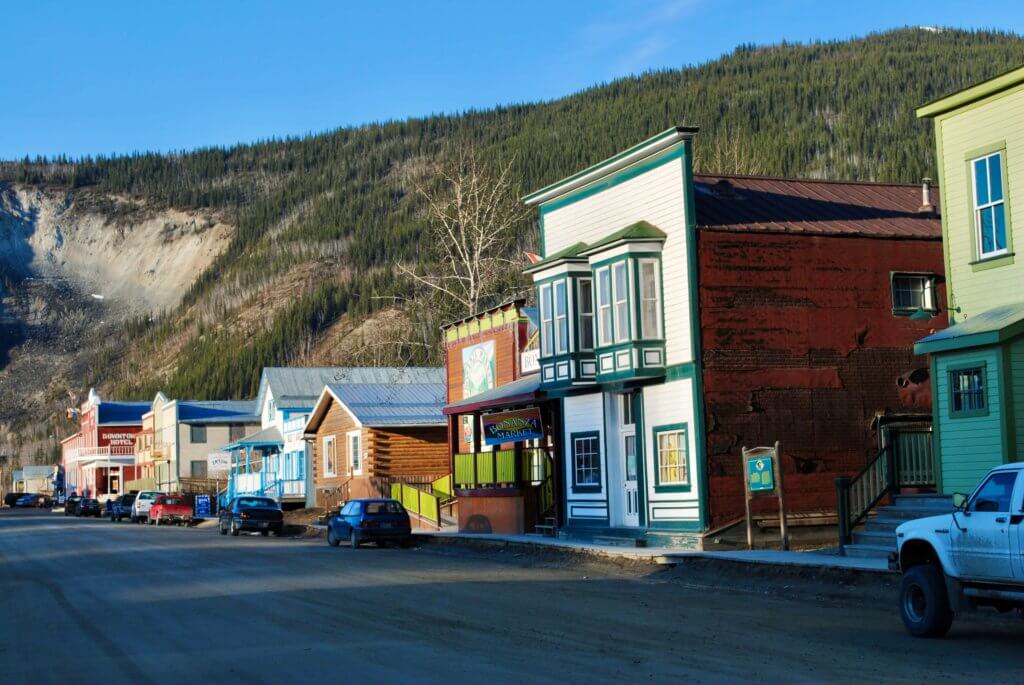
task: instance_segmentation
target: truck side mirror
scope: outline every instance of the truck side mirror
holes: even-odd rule
[[[953,496],[953,504],[956,510],[963,511],[966,507],[968,499],[966,494],[961,493],[955,493]]]

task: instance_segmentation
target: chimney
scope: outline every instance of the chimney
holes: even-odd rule
[[[922,180],[922,184],[921,188],[922,192],[922,204],[918,211],[920,213],[933,213],[935,208],[931,201],[930,188],[931,179],[925,176]]]

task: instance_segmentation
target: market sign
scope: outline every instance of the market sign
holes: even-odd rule
[[[764,492],[772,492],[775,488],[773,462],[773,456],[758,456],[752,458],[748,457],[746,462],[747,470],[747,477],[749,490],[753,493]]]
[[[199,518],[207,518],[211,516],[211,499],[209,495],[205,494],[201,494],[195,496],[195,516]]]
[[[485,445],[495,445],[544,438],[540,409],[534,406],[530,408],[485,415],[482,418],[483,433]]]

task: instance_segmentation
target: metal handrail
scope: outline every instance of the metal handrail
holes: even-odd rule
[[[887,445],[854,477],[837,477],[835,481],[836,492],[839,542],[841,546],[852,544],[852,529],[866,519],[871,510],[887,496],[898,494],[898,465],[893,445]]]

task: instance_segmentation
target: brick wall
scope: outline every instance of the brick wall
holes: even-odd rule
[[[713,527],[744,514],[740,460],[741,447],[782,443],[788,505],[792,511],[834,510],[834,477],[859,471],[876,452],[871,424],[876,412],[931,414],[929,382],[902,382],[912,370],[928,368],[927,359],[913,356],[913,342],[946,325],[942,246],[939,240],[912,240],[702,231],[699,237],[700,298],[711,515]],[[942,312],[927,322],[893,314],[890,272],[929,272],[937,275],[936,299]],[[771,511],[775,501],[758,505]]]

